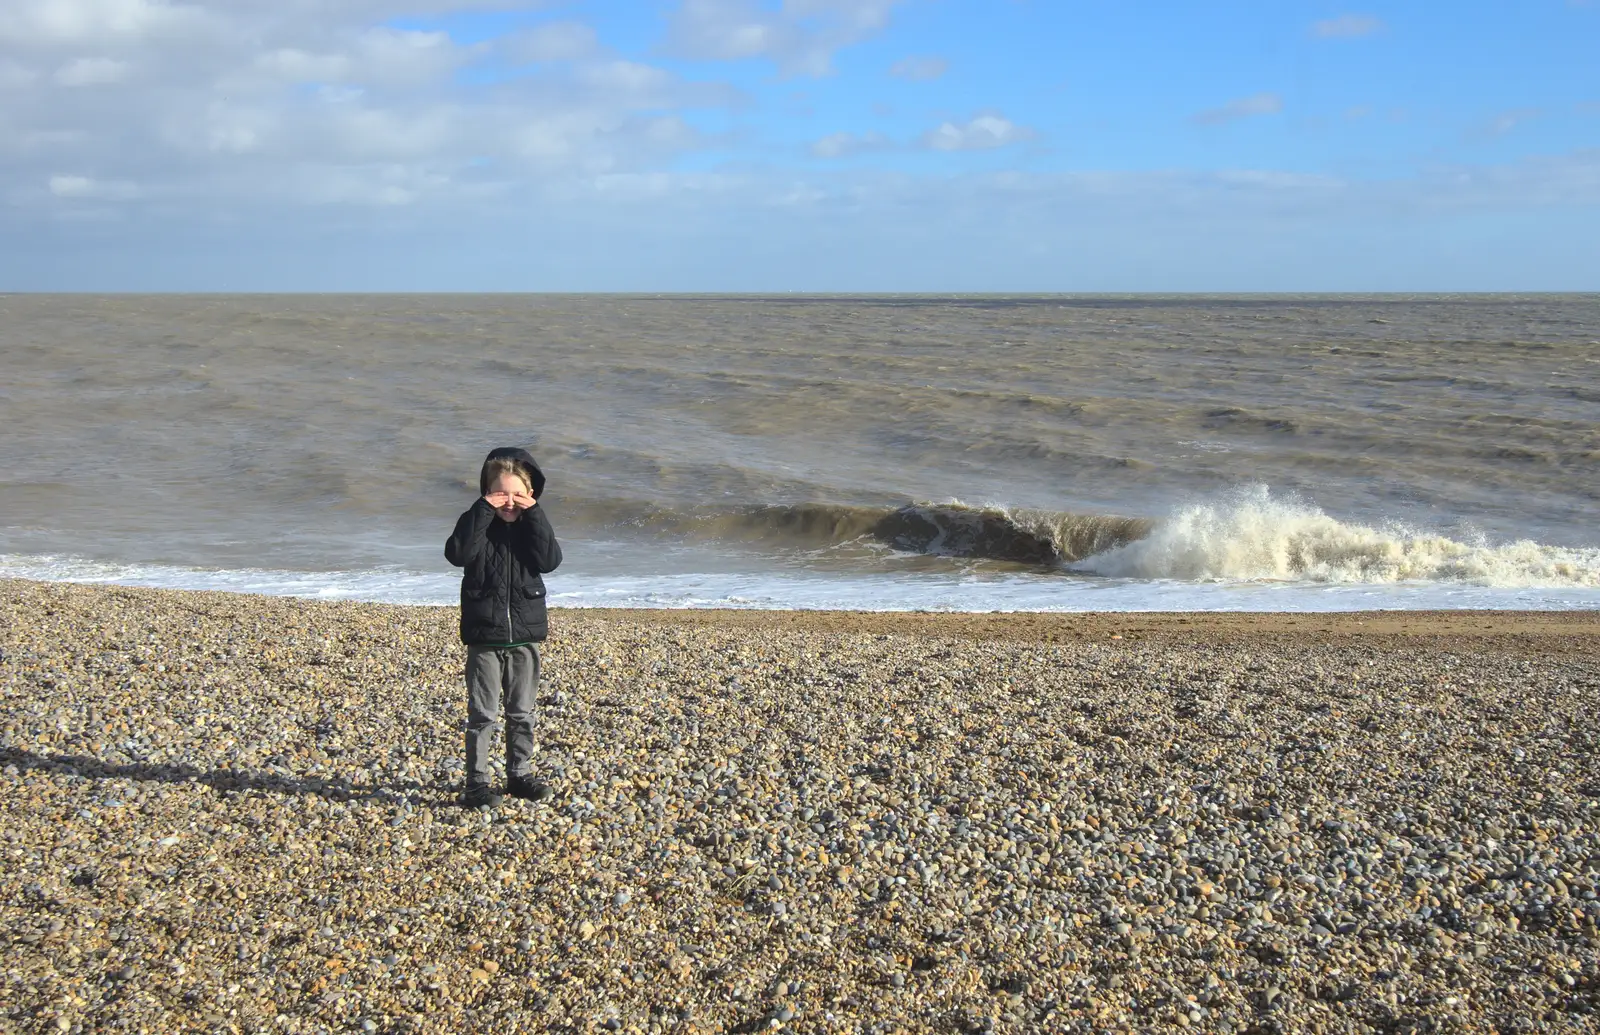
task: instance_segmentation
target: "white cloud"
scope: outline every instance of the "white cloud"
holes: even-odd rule
[[[580,83],[602,90],[645,94],[654,93],[659,94],[671,89],[678,81],[676,76],[662,68],[631,61],[618,59],[584,65],[577,70],[576,77]]]
[[[1416,182],[1395,185],[1392,190],[1423,209],[1469,210],[1515,206],[1593,206],[1600,203],[1600,148],[1563,154],[1538,156],[1507,164],[1478,166],[1447,166],[1430,170]]]
[[[193,201],[200,192],[184,189],[181,220],[70,224],[16,198],[0,211],[0,231],[29,240],[29,249],[0,250],[0,284],[10,289],[274,290],[1027,291],[1583,290],[1593,248],[1591,213],[1600,202],[1600,152],[1589,151],[1501,165],[1441,167],[1402,177],[1358,181],[1270,168],[1206,171],[1030,173],[919,176],[888,170],[666,172],[657,167],[519,182],[484,177],[464,186],[453,170],[431,171],[408,164],[318,165],[266,186],[263,210],[230,205],[225,223]],[[1468,247],[1485,212],[1514,216],[1492,250]],[[123,209],[81,196],[61,204],[85,222]],[[280,216],[309,200],[337,208],[311,222]],[[42,178],[31,186],[48,198]]]
[[[1367,15],[1345,14],[1334,18],[1316,21],[1311,28],[1312,34],[1318,38],[1331,39],[1359,38],[1375,34],[1383,30],[1386,26],[1380,19]]]
[[[92,86],[116,83],[127,77],[130,67],[124,62],[106,58],[80,58],[61,66],[53,76],[54,81],[65,86]]]
[[[783,9],[789,16],[802,19],[809,18],[829,18],[860,31],[875,31],[888,26],[892,9],[906,0],[784,0]]]
[[[1239,186],[1282,191],[1287,190],[1315,190],[1324,191],[1342,189],[1348,185],[1344,179],[1324,174],[1312,174],[1274,170],[1246,170],[1222,170],[1214,174],[1215,183],[1227,186]]]
[[[1196,114],[1193,121],[1206,125],[1220,124],[1254,116],[1279,113],[1284,106],[1281,98],[1277,93],[1265,92],[1234,100],[1220,107],[1206,110]]]
[[[394,28],[402,18],[489,5],[467,0],[0,0],[0,240],[29,242],[30,248],[0,249],[0,287],[31,277],[32,242],[59,241],[65,278],[90,251],[55,233],[69,217],[125,228],[128,263],[143,268],[145,244],[203,237],[209,225],[237,226],[240,235],[216,251],[218,263],[247,262],[255,244],[276,234],[311,262],[304,236],[333,225],[393,232],[419,227],[418,252],[450,234],[474,242],[504,233],[527,255],[528,229],[545,220],[575,227],[572,239],[612,256],[652,254],[651,247],[623,247],[637,228],[663,246],[705,247],[706,228],[739,228],[752,211],[793,213],[792,239],[825,232],[851,247],[871,239],[898,240],[897,212],[928,219],[922,238],[909,215],[906,241],[933,241],[1011,219],[1035,239],[1103,211],[1131,220],[1153,209],[1215,227],[1233,215],[1340,221],[1362,216],[1600,204],[1600,156],[1576,156],[1498,167],[1457,168],[1383,182],[1345,182],[1287,170],[1134,174],[920,176],[843,161],[802,163],[805,171],[676,174],[675,158],[718,141],[695,127],[730,122],[694,113],[738,103],[732,86],[694,81],[649,59],[615,54],[593,30],[574,22],[556,22],[483,45],[460,42],[441,32]],[[895,4],[716,0],[700,10],[729,12],[727,52],[769,61],[786,72],[824,72],[838,47],[869,38],[895,13]],[[945,121],[922,136],[839,132],[808,143],[817,160],[926,148],[918,163],[942,165],[943,153],[1010,146],[1036,135],[995,112]],[[1198,116],[1216,123],[1284,110],[1277,94],[1257,94]],[[398,267],[395,250],[354,231],[345,238],[368,253],[375,269]],[[589,286],[624,285],[595,265]],[[772,252],[789,254],[788,240],[774,236]],[[1532,113],[1509,112],[1507,130]],[[587,223],[613,230],[585,236]],[[89,87],[115,74],[115,87]],[[695,262],[722,261],[702,250]]]
[[[760,58],[774,61],[785,75],[823,76],[832,72],[831,57],[839,49],[857,43],[886,27],[893,8],[906,0],[786,0],[776,12],[759,6],[752,0],[686,0],[670,21],[670,47],[677,55],[702,60],[738,60]]]
[[[890,69],[890,74],[895,77],[914,81],[931,81],[942,77],[948,69],[948,61],[942,57],[932,56],[914,56],[901,59],[893,64]]]
[[[442,30],[394,27],[400,17],[504,6],[531,11],[540,0],[0,0],[0,168],[0,205],[104,198],[140,199],[152,203],[176,195],[233,209],[300,203],[422,206],[533,180],[639,169],[708,144],[682,113],[734,104],[740,95],[725,84],[693,82],[654,64],[611,57],[592,28],[574,21],[550,22],[485,43],[460,43]],[[559,62],[513,78],[461,75],[477,67],[492,72],[505,59]],[[70,170],[96,169],[94,179]]]
[[[1017,125],[1000,115],[986,114],[974,118],[963,124],[946,122],[924,134],[921,139],[922,146],[936,151],[961,151],[991,149],[1018,143],[1032,138],[1035,134],[1031,129]]]
[[[871,132],[860,135],[847,132],[838,132],[822,138],[811,145],[810,150],[814,156],[827,159],[840,158],[862,153],[885,150],[893,146],[883,134]]]
[[[50,177],[48,185],[50,192],[59,197],[73,197],[86,196],[92,192],[93,182],[90,178],[73,175],[58,175]]]
[[[455,69],[470,62],[478,48],[458,46],[446,33],[399,30],[382,27],[365,31],[358,38],[352,50],[353,80],[369,85],[406,87],[430,84],[446,79]]]
[[[515,33],[504,42],[504,49],[514,61],[527,63],[576,61],[596,57],[602,52],[595,29],[585,24],[571,21],[546,23]]]
[[[32,85],[40,77],[33,69],[16,62],[0,59],[0,89],[21,89]]]
[[[11,0],[6,16],[0,19],[0,40],[11,40],[31,44],[58,45],[96,45],[135,42],[156,37],[190,34],[201,31],[209,18],[200,7],[157,0]]]
[[[441,154],[448,153],[465,141],[460,140],[462,124],[450,106],[436,105],[402,112],[353,104],[339,106],[329,111],[319,127],[323,131],[318,154],[348,161],[395,163],[402,162],[425,162]]]
[[[441,82],[475,58],[479,49],[456,46],[445,33],[397,30],[381,26],[334,42],[337,49],[313,51],[293,46],[277,48],[257,56],[252,67],[273,82],[285,84],[345,83],[374,87],[412,88]],[[243,84],[244,78],[234,77],[230,81]]]
[[[135,197],[138,193],[135,186],[127,182],[98,180],[94,178],[80,175],[59,174],[50,176],[47,182],[49,193],[56,197],[66,199],[94,199],[117,200]]]
[[[638,127],[642,139],[657,147],[663,152],[674,152],[688,149],[700,143],[700,134],[680,117],[668,115],[643,120]]]
[[[674,47],[689,56],[704,59],[733,60],[769,56],[794,40],[795,33],[778,14],[757,8],[753,3],[736,0],[685,0],[683,7],[673,16],[672,29]]]
[[[433,193],[447,191],[448,177],[402,165],[368,165],[320,167],[299,171],[294,187],[295,195],[313,204],[328,206],[351,206],[386,209],[415,205]]]
[[[305,83],[338,82],[347,80],[351,76],[352,62],[349,56],[344,54],[317,54],[291,47],[283,47],[261,55],[255,60],[255,67],[270,77],[291,84]]]

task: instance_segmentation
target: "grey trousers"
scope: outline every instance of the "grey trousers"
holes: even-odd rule
[[[534,741],[534,713],[540,670],[540,658],[536,645],[505,648],[468,645],[465,677],[468,689],[468,719],[465,737],[468,784],[489,783],[492,742],[504,719],[507,775],[511,777],[530,775]]]

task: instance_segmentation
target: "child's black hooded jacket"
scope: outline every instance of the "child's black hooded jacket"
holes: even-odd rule
[[[544,584],[541,575],[556,570],[563,555],[541,503],[528,509],[514,522],[500,521],[491,505],[480,497],[458,520],[444,550],[447,560],[462,569],[460,636],[464,644],[499,645],[543,641],[548,634]],[[546,478],[529,452],[514,447],[491,451],[488,458],[512,457],[528,467],[535,498],[542,496]]]

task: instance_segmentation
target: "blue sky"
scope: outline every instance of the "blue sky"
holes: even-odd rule
[[[631,3],[396,0],[9,0],[0,27],[0,290],[1277,291],[1322,290],[1600,290],[1600,0],[1524,0],[1520,3],[1114,3],[1109,0],[651,0]]]

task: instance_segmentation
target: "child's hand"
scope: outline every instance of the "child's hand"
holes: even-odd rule
[[[512,504],[513,498],[512,494],[505,492],[489,492],[484,497],[485,501],[497,510],[506,508]]]
[[[511,494],[510,499],[511,504],[520,510],[526,510],[531,508],[536,505],[536,499],[530,494],[523,492],[516,492]]]

